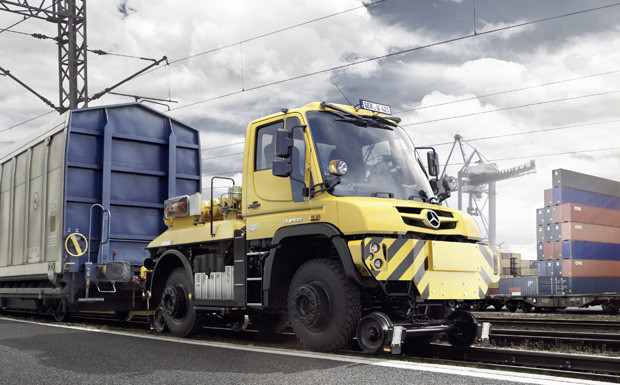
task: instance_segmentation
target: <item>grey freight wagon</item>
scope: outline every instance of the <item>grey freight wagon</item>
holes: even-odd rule
[[[163,203],[167,198],[200,191],[201,172],[199,134],[196,130],[141,104],[130,104],[75,110],[65,113],[27,138],[0,153],[0,308],[52,311],[58,319],[65,318],[69,311],[92,310],[113,310],[120,313],[144,308],[148,294],[142,260],[150,255],[145,249],[149,242],[165,230],[163,219]]]

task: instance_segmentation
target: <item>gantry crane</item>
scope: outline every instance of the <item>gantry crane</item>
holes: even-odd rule
[[[497,245],[496,230],[496,202],[497,192],[496,183],[503,180],[514,178],[536,172],[535,161],[531,160],[527,163],[507,169],[501,170],[487,159],[474,147],[457,134],[454,138],[454,142],[451,149],[443,170],[445,176],[447,166],[456,147],[458,144],[463,160],[463,166],[458,173],[459,188],[458,193],[458,209],[463,211],[463,193],[469,194],[467,212],[478,217],[487,234],[487,238],[490,245]],[[464,145],[470,146],[471,150],[468,156]],[[486,196],[483,204],[479,205],[477,201]],[[488,214],[484,215],[486,210]]]

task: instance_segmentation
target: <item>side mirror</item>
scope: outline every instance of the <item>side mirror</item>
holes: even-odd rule
[[[437,154],[434,150],[432,151],[427,152],[427,159],[429,175],[432,176],[437,177],[439,173],[439,162]]]
[[[288,177],[291,175],[292,171],[292,167],[291,163],[287,160],[274,160],[272,166],[272,173],[274,176],[281,177]]]
[[[276,133],[276,141],[275,146],[276,156],[282,158],[287,158],[291,157],[293,144],[292,132],[282,129],[278,129]]]

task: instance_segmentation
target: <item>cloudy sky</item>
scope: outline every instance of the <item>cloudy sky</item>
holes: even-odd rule
[[[243,133],[250,120],[288,108],[298,107],[312,101],[356,102],[361,98],[389,104],[417,145],[435,145],[444,164],[456,134],[460,135],[481,154],[503,170],[536,159],[537,173],[498,183],[498,239],[504,251],[521,252],[528,257],[535,258],[535,209],[543,206],[543,190],[551,188],[551,171],[559,167],[620,181],[620,114],[617,107],[620,101],[620,4],[612,1],[547,0],[454,0],[390,0],[216,1],[129,0],[88,2],[88,48],[115,54],[158,59],[166,55],[170,62],[118,88],[117,92],[172,100],[168,114],[202,130],[204,175],[228,175],[240,179]],[[56,36],[56,25],[31,18],[0,34],[0,65],[58,105],[57,49],[52,40],[35,39],[20,33],[39,33]],[[0,77],[0,150],[50,120],[55,113],[28,121],[52,110],[9,78]],[[148,61],[125,57],[88,53],[89,95],[95,94],[148,65]],[[0,11],[0,30],[22,20],[18,15]],[[455,176],[463,161],[460,151],[453,154],[447,172]],[[129,98],[108,95],[90,104],[95,105],[129,102]],[[166,112],[167,107],[150,103],[151,107]]]

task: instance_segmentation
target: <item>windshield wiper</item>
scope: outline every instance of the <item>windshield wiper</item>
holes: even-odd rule
[[[401,122],[399,118],[393,118],[393,120],[375,115],[357,115],[325,102],[321,102],[321,108],[328,108],[343,114],[334,113],[342,118],[337,121],[341,121],[355,124],[359,126],[367,127],[368,126],[385,129],[393,130],[393,127],[397,127],[397,122]]]
[[[341,122],[351,123],[358,126],[365,127],[369,127],[367,126],[378,128],[393,130],[393,128],[387,126],[373,121],[369,121],[366,119],[353,118],[349,118],[341,117],[343,118],[336,119],[334,120]]]

